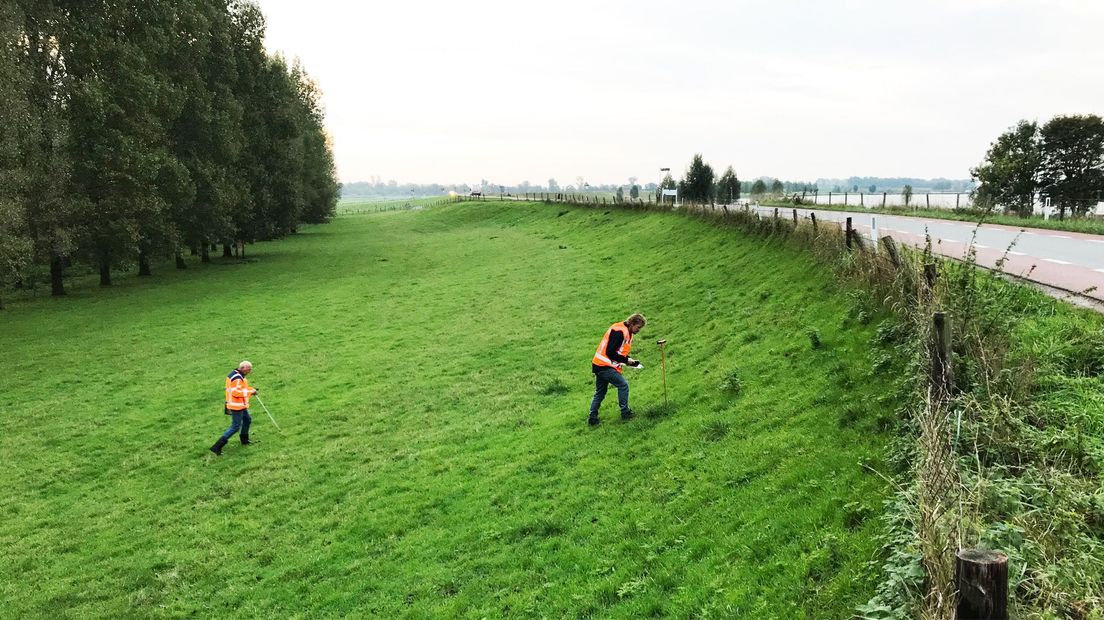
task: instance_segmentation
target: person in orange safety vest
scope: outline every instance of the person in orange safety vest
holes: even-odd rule
[[[231,416],[231,425],[210,449],[216,455],[221,456],[223,448],[234,434],[240,431],[240,440],[242,445],[251,445],[249,431],[252,419],[249,411],[250,397],[256,394],[257,390],[250,386],[246,377],[251,372],[253,365],[248,361],[242,361],[235,369],[228,374],[225,381],[225,399],[224,414]]]
[[[639,362],[629,356],[633,337],[646,325],[646,320],[640,313],[634,313],[622,322],[616,323],[606,331],[592,359],[592,371],[595,376],[595,391],[590,408],[588,424],[594,427],[600,423],[598,412],[607,392],[608,387],[611,383],[617,388],[619,405],[622,419],[627,420],[635,416],[629,405],[629,386],[627,380],[621,374],[622,365],[634,367],[639,366]]]

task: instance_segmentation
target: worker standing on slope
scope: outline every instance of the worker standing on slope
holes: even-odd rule
[[[234,434],[240,431],[240,440],[242,445],[250,445],[249,430],[252,420],[249,410],[249,400],[251,396],[256,394],[257,390],[251,387],[245,377],[251,372],[253,366],[250,361],[242,361],[237,368],[229,373],[225,381],[225,401],[224,414],[231,416],[231,425],[210,449],[216,455],[221,456],[223,448]]]
[[[627,380],[621,374],[622,365],[637,367],[640,363],[628,356],[631,349],[633,335],[639,333],[646,323],[646,319],[639,313],[634,313],[622,322],[616,323],[609,328],[602,339],[592,360],[592,371],[595,376],[595,391],[590,408],[588,423],[593,427],[601,423],[598,414],[600,406],[606,395],[608,387],[611,383],[617,388],[619,405],[622,419],[627,420],[635,416],[629,405],[629,386]]]

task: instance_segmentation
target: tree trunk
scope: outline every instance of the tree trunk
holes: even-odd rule
[[[175,256],[176,269],[186,269],[187,265],[183,258],[182,254],[178,250]]]
[[[51,254],[50,261],[50,267],[52,296],[61,296],[65,295],[63,280],[63,263],[62,258],[56,254]]]
[[[223,258],[231,258],[232,256],[231,243],[227,241],[223,243]]]
[[[145,250],[140,250],[138,257],[138,276],[151,276],[151,269],[148,255]]]
[[[100,279],[100,286],[111,286],[112,282],[111,281],[110,262],[108,256],[105,254],[100,257],[99,263]]]
[[[210,263],[209,246],[206,242],[203,242],[201,246],[201,263]]]

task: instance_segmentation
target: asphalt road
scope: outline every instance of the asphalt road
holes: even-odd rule
[[[933,251],[944,256],[959,259],[964,258],[972,241],[977,250],[977,263],[992,269],[1007,251],[1007,259],[1003,268],[1006,273],[1049,287],[1081,295],[1097,302],[1104,302],[1104,236],[1042,229],[1025,229],[1003,225],[985,224],[979,227],[972,223],[935,219],[813,209],[797,209],[799,217],[806,218],[813,212],[819,221],[843,222],[851,216],[854,228],[869,239],[873,225],[877,227],[877,236],[890,236],[900,243],[918,247],[925,246],[925,231],[932,237]],[[774,207],[753,207],[766,216],[773,216]],[[792,208],[779,208],[780,217],[792,218]]]

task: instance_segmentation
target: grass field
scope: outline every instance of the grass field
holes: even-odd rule
[[[897,404],[884,387],[892,380],[869,346],[876,322],[854,315],[852,297],[787,249],[670,214],[636,214],[546,205],[490,202],[344,218],[250,250],[248,262],[224,259],[181,272],[164,270],[154,279],[123,278],[110,290],[77,285],[68,299],[17,299],[0,318],[0,460],[0,617],[614,617],[842,618],[871,596],[886,483],[878,475]],[[597,429],[584,425],[592,384],[589,361],[604,329],[637,309],[650,319],[632,351],[647,367],[630,375],[636,420],[620,422],[612,393]],[[256,447],[229,446],[219,459],[206,450],[228,423],[221,410],[223,376],[243,357],[256,364],[250,379],[287,433],[278,435],[259,408],[254,409]],[[669,407],[664,407],[656,338],[668,338]]]

